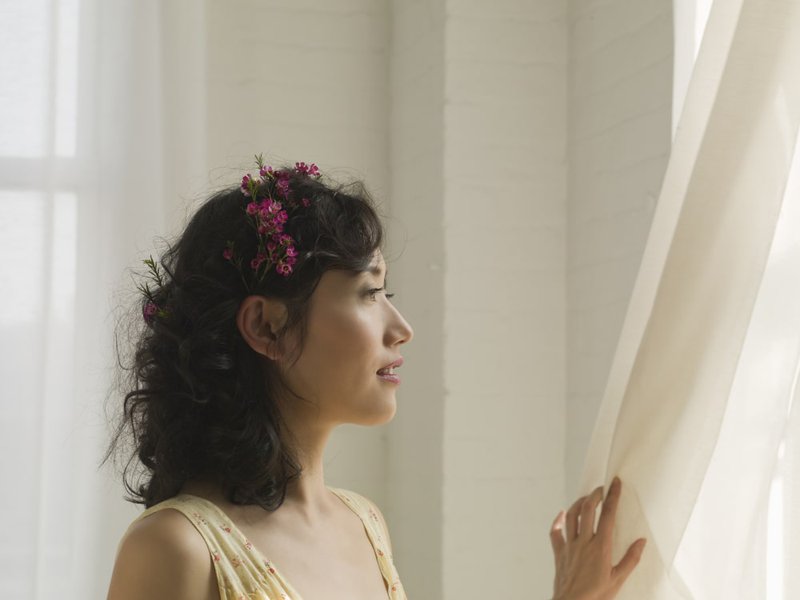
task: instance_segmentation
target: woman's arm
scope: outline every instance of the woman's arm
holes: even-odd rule
[[[111,579],[107,600],[220,600],[215,573],[208,550],[203,539],[185,517],[175,510],[163,509],[133,524],[120,543]]]

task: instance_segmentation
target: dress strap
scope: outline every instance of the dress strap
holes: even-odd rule
[[[141,519],[157,511],[171,508],[179,511],[188,519],[204,539],[214,566],[221,600],[288,600],[300,599],[299,594],[281,576],[273,567],[271,563],[256,550],[253,545],[219,507],[206,499],[187,494],[181,494],[146,509],[136,520]]]
[[[376,558],[387,585],[389,596],[392,600],[405,600],[406,596],[393,560],[392,554],[388,543],[389,534],[377,513],[377,508],[369,499],[353,491],[328,487],[339,497],[360,517],[375,551]]]

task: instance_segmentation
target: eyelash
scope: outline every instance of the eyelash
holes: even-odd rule
[[[368,294],[372,300],[375,296],[378,292],[384,291],[385,293],[385,288],[381,287],[383,288],[375,288],[368,290]],[[386,292],[385,295],[387,299],[392,299],[395,295],[394,293],[390,293]]]

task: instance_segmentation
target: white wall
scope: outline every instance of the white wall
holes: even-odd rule
[[[438,0],[398,0],[392,2],[390,70],[391,77],[390,168],[392,218],[389,222],[391,267],[390,285],[397,293],[396,304],[416,330],[414,340],[404,350],[403,383],[398,393],[398,411],[388,430],[387,504],[383,508],[391,531],[396,565],[409,598],[443,598],[442,558],[444,535],[443,529],[444,421],[445,380],[444,297],[445,244],[443,239],[444,149],[444,5]]]
[[[334,2],[279,0],[256,2],[244,0],[207,0],[208,161],[212,186],[230,185],[240,179],[243,169],[253,169],[253,155],[260,151],[275,162],[316,162],[325,174],[343,181],[363,178],[388,212],[389,129],[389,6],[387,1],[365,0],[338,0]],[[329,485],[353,488],[372,498],[380,506],[386,506],[386,427],[366,428],[347,424],[335,431],[326,454],[325,467]]]
[[[563,463],[559,460],[564,443],[565,343],[566,103],[566,4],[560,0],[487,2],[448,0],[445,33],[445,163],[444,176],[445,304],[444,338],[445,388],[443,514],[443,598],[519,597],[522,590],[533,588],[536,598],[548,593],[552,578],[552,556],[546,531],[563,500]],[[491,573],[485,580],[466,574]]]
[[[670,0],[541,0],[537,1],[419,0],[264,1],[208,0],[208,160],[213,184],[231,183],[257,150],[281,159],[315,161],[332,176],[363,178],[389,212],[389,284],[417,335],[404,352],[407,360],[395,420],[377,429],[344,426],[334,434],[325,462],[328,482],[361,491],[381,505],[391,530],[397,566],[410,599],[418,600],[549,597],[553,572],[547,530],[557,511],[573,496],[669,152],[672,61]]]
[[[403,254],[394,279],[401,292],[400,307],[416,327],[416,339],[407,350],[406,377],[395,422],[389,427],[389,519],[397,518],[393,535],[398,566],[410,598],[517,597],[523,588],[549,594],[552,571],[547,527],[563,501],[565,297],[566,145],[566,9],[560,1],[532,3],[399,0],[392,4],[392,100],[391,159],[393,248]]]
[[[672,8],[670,0],[570,0],[569,147],[568,254],[568,308],[567,325],[568,355],[566,469],[568,498],[576,496],[581,469],[654,210],[670,151],[672,56]]]

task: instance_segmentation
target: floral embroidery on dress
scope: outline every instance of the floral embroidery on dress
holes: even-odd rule
[[[217,575],[221,600],[301,600],[299,595],[281,576],[269,559],[263,556],[218,506],[205,499],[189,495],[179,495],[148,509],[143,515],[164,508],[176,508],[192,521],[206,543]],[[389,600],[407,600],[389,551],[384,527],[371,501],[353,492],[335,489],[335,492],[362,521],[372,544],[378,564],[387,586]]]
[[[208,521],[199,513],[198,512],[194,512],[193,511],[192,516],[199,524],[208,525]]]

